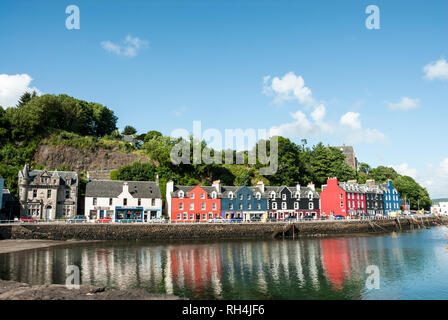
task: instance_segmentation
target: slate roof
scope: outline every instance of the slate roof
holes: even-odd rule
[[[319,195],[320,194],[308,187],[302,186],[300,186],[300,196],[301,198],[308,197],[308,194],[310,191],[313,192],[313,198],[319,198]],[[282,190],[285,186],[267,186],[266,185],[265,190],[268,195],[273,191],[276,193],[276,197],[279,197]],[[297,187],[295,186],[286,187],[292,194],[293,196],[295,195],[297,191]]]
[[[19,171],[18,175],[23,178],[33,180],[42,173],[46,171],[50,177],[58,177],[62,178],[62,182],[68,181],[66,180],[68,179],[77,179],[78,175],[75,171],[62,171],[54,170],[56,171],[41,170],[37,170],[30,168],[26,163],[24,167],[21,171]]]
[[[128,182],[129,193],[135,198],[161,198],[160,188],[155,182],[149,181],[127,181],[105,180],[92,180],[87,183],[85,197],[97,197],[114,198],[121,194],[123,190],[123,186],[124,182]]]

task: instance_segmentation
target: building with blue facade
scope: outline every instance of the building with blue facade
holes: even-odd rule
[[[256,187],[240,186],[242,187],[228,186],[218,186],[221,199],[221,214],[223,218],[228,220],[235,219],[240,219],[244,221],[249,221],[256,217],[264,220],[268,206],[268,194],[265,192],[263,183],[259,183]]]
[[[3,194],[4,180],[0,175],[0,210],[2,210]]]
[[[386,184],[381,184],[380,187],[383,192],[384,210],[385,215],[395,214],[401,212],[400,203],[400,196],[398,192],[394,187],[392,183],[392,181],[388,180]]]

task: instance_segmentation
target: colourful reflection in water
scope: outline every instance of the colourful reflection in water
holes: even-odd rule
[[[445,227],[413,232],[371,237],[358,237],[314,239],[254,241],[240,241],[158,244],[142,242],[106,242],[26,251],[0,255],[0,278],[37,284],[65,283],[66,276],[65,271],[68,265],[80,266],[82,284],[91,284],[115,288],[142,288],[155,293],[167,293],[195,299],[448,299],[448,255],[446,248]],[[367,265],[378,265],[381,275],[381,290],[368,290],[364,287],[367,276],[365,272]]]

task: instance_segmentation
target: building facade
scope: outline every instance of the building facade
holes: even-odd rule
[[[281,186],[279,187],[266,187],[266,191],[269,196],[267,218],[275,218],[278,220],[282,220],[289,217],[294,217],[295,219],[299,219],[307,217],[318,219],[320,215],[320,196],[315,190],[314,184],[310,183],[307,187],[303,187],[298,184],[294,187]]]
[[[182,186],[174,185],[174,181],[168,181],[166,191],[167,212],[172,222],[204,222],[210,219],[219,217],[221,214],[221,200],[218,195],[218,191],[214,186],[210,187],[194,186]]]
[[[111,218],[113,222],[119,222],[124,219],[133,219],[138,222],[149,222],[151,219],[160,218],[162,214],[162,202],[160,190],[158,182],[142,181],[127,181],[105,180],[93,180],[88,182],[86,186],[85,205],[85,214],[88,220],[91,221],[102,218]]]
[[[400,196],[397,190],[393,187],[392,182],[393,181],[388,180],[386,184],[381,184],[380,186],[383,192],[384,210],[385,215],[388,215],[401,213],[400,204]]]
[[[50,220],[67,217],[73,217],[77,213],[78,193],[78,173],[70,171],[61,171],[35,170],[31,168],[26,164],[22,170],[18,172],[18,176],[20,211],[20,216],[31,216],[36,219]]]
[[[322,215],[329,216],[357,216],[366,214],[366,202],[364,189],[361,185],[357,184],[355,180],[346,182],[338,183],[337,178],[329,178],[326,185],[322,185],[321,200],[321,209]]]
[[[345,162],[354,169],[357,170],[358,168],[358,161],[355,154],[354,149],[352,146],[348,146],[342,145],[344,146],[335,146],[335,148],[336,148],[342,151],[342,152],[345,156]]]
[[[255,187],[241,186],[237,187],[233,186],[224,186],[219,188],[221,191],[221,215],[223,218],[228,220],[233,219],[241,219],[244,221],[250,221],[255,218],[265,219],[268,206],[268,198],[262,183],[260,183]]]
[[[384,215],[384,209],[383,192],[379,186],[375,182],[375,180],[367,180],[365,185],[363,185],[364,187],[366,203],[366,214],[369,216],[380,215]]]

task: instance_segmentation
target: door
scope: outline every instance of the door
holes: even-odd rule
[[[104,218],[104,210],[100,210],[100,218]]]
[[[51,206],[49,207],[47,207],[46,210],[46,220],[50,220],[51,218],[51,208],[52,210]]]
[[[196,222],[200,222],[200,214],[196,214]]]

